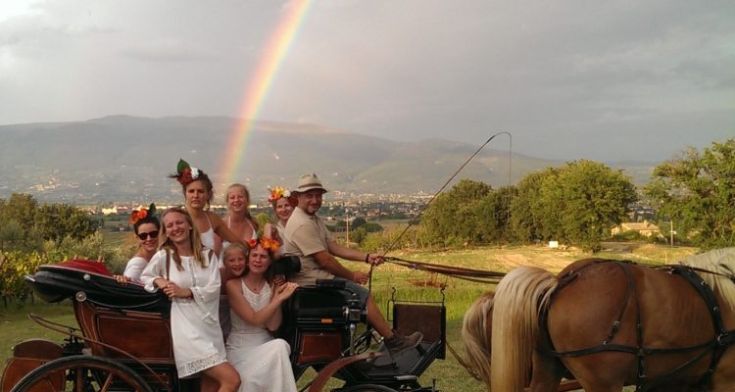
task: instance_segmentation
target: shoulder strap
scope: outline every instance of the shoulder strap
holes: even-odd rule
[[[169,274],[170,268],[170,250],[169,248],[165,248],[166,256],[165,266],[165,270],[166,280],[170,280],[170,272]]]

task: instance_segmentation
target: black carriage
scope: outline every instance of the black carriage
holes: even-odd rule
[[[117,283],[101,264],[93,261],[75,260],[55,265],[45,265],[27,279],[39,296],[48,302],[58,302],[70,298],[79,328],[63,326],[33,315],[33,321],[67,335],[62,344],[36,339],[23,342],[15,346],[0,381],[0,392],[47,391],[198,391],[198,380],[194,378],[179,380],[176,374],[170,335],[168,298],[159,293],[148,293],[139,285]],[[372,330],[364,324],[365,314],[354,293],[332,281],[324,281],[313,287],[300,288],[284,307],[284,322],[279,334],[292,346],[291,363],[297,380],[311,366],[318,374],[307,386],[309,391],[320,391],[332,376],[345,382],[333,391],[435,391],[434,386],[421,387],[419,377],[436,358],[444,358],[445,340],[445,309],[443,300],[435,303],[402,303],[393,296],[390,305],[394,328],[402,332],[417,330],[424,332],[425,339],[418,347],[390,356],[381,344],[378,348]]]

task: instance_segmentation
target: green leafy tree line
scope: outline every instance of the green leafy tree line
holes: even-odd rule
[[[554,239],[578,245],[593,251],[600,249],[600,242],[609,237],[611,228],[626,219],[629,208],[638,198],[636,188],[624,174],[601,163],[587,160],[572,161],[561,167],[547,169],[527,175],[515,186],[496,189],[482,182],[462,180],[449,191],[438,196],[422,215],[417,243],[446,246],[489,243],[546,241]],[[654,170],[651,182],[644,189],[643,196],[656,209],[659,222],[675,221],[677,235],[681,240],[703,248],[735,246],[735,138],[723,142],[717,142],[700,152],[692,148],[687,150],[679,157],[658,165]]]
[[[14,193],[6,200],[0,198],[0,250],[41,250],[44,241],[52,241],[58,243],[69,237],[75,240],[81,240],[94,233],[100,226],[100,221],[74,206],[66,204],[45,204],[41,205],[30,195],[26,194]]]
[[[117,251],[105,248],[102,236],[97,230],[100,225],[99,221],[85,212],[73,206],[65,204],[50,204],[40,205],[31,195],[15,193],[7,199],[0,199],[0,296],[6,306],[11,301],[25,301],[31,294],[30,289],[24,282],[25,275],[32,274],[40,264],[52,263],[71,258],[77,255],[95,258],[100,257],[110,260],[118,258]]]
[[[547,169],[527,176],[516,186],[503,187],[495,190],[489,185],[477,181],[461,180],[448,192],[439,196],[432,205],[427,208],[421,220],[421,230],[426,242],[446,246],[465,244],[500,243],[556,239],[581,245],[592,250],[599,250],[601,241],[609,235],[610,228],[623,220],[630,206],[636,199],[635,186],[619,171],[613,170],[601,163],[583,160],[567,163],[564,167]]]

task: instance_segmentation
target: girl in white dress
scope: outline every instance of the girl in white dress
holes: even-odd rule
[[[240,392],[296,392],[296,386],[289,358],[290,348],[286,340],[273,338],[270,331],[275,331],[282,321],[281,304],[292,295],[298,285],[289,283],[274,287],[266,276],[272,260],[272,253],[278,244],[271,240],[263,239],[252,245],[245,264],[247,251],[238,244],[229,245],[225,252],[225,265],[235,274],[242,273],[241,278],[229,280],[226,284],[231,310],[232,330],[227,341],[227,358],[237,370],[242,380]]]
[[[148,291],[162,290],[172,301],[170,316],[171,333],[175,360],[179,379],[202,372],[201,391],[235,392],[241,383],[237,372],[226,360],[223,339],[218,320],[218,310],[220,286],[220,275],[217,258],[211,250],[203,249],[199,234],[185,210],[171,207],[162,214],[163,234],[161,249],[155,254],[142,273],[141,280]]]
[[[134,233],[138,242],[138,249],[135,254],[128,262],[124,271],[123,275],[116,275],[115,278],[120,282],[139,282],[141,273],[158,249],[158,236],[160,229],[160,223],[158,219],[155,215],[155,205],[151,203],[148,209],[142,208],[131,213],[130,221],[133,225]]]

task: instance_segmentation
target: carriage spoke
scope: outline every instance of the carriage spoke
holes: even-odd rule
[[[113,379],[113,374],[111,373],[109,374],[108,374],[104,383],[104,384],[101,386],[100,391],[101,392],[109,391],[107,390],[111,387]]]
[[[74,384],[75,392],[85,392],[83,391],[84,383],[84,369],[79,367],[77,368],[73,368],[73,369],[75,376],[75,382]]]

